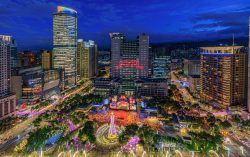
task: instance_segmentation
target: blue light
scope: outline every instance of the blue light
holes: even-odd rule
[[[109,100],[108,99],[104,99],[104,102],[102,102],[106,105],[109,104]]]
[[[50,144],[54,145],[55,143],[60,137],[62,135],[62,131],[59,131],[57,134],[51,137],[45,141],[45,144]]]
[[[140,103],[140,104],[142,108],[145,108],[145,104],[142,100]]]
[[[229,53],[212,53],[204,52],[199,53],[202,55],[209,56],[216,56],[214,57],[219,56],[233,56],[233,54]]]

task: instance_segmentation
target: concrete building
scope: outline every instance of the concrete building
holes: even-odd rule
[[[158,56],[153,59],[153,73],[152,77],[155,78],[170,79],[170,71],[171,61],[171,57],[169,56]]]
[[[247,90],[247,59],[246,50],[241,46],[221,46],[219,47],[202,47],[203,51],[201,54],[201,91],[200,95],[202,101],[207,102],[211,102],[213,104],[222,108],[230,107],[232,105],[244,105],[246,102],[247,94],[246,96]]]
[[[17,55],[17,66],[15,67],[31,67],[36,66],[40,63],[37,62],[37,56],[35,52],[29,51],[22,51],[24,52],[19,52]]]
[[[11,76],[11,89],[10,89],[12,93],[15,93],[16,97],[17,101],[18,100],[22,98],[22,76]]]
[[[42,99],[53,99],[53,97],[61,96],[60,95],[60,91],[64,89],[64,71],[61,69],[57,69],[43,70],[40,65],[35,67],[25,68],[18,68],[13,71],[13,76],[12,77],[13,81],[18,81],[17,84],[19,84],[11,89],[20,95],[21,95],[21,99],[20,97],[19,103],[25,102],[31,105],[41,100]],[[22,86],[19,88],[20,84]]]
[[[183,62],[184,69],[184,73],[186,76],[193,75],[200,75],[200,59],[195,59],[197,60],[191,59],[193,60],[189,59],[184,59]]]
[[[51,52],[46,50],[42,50],[41,56],[42,58],[42,69],[47,70],[51,69],[52,67],[52,53]]]
[[[149,37],[147,34],[143,33],[137,37],[137,39],[133,41],[128,41],[124,35],[120,33],[110,33],[111,43],[111,77],[113,78],[117,78],[121,79],[120,84],[120,91],[125,94],[130,96],[135,94],[135,87],[134,80],[137,79],[142,78],[146,78],[148,77],[149,65]]]
[[[152,73],[151,77],[154,78],[170,79],[171,61],[171,57],[169,52],[167,48],[165,47],[153,47],[152,50],[152,55],[150,57],[151,63],[150,61],[152,72]]]
[[[94,81],[94,88],[95,86],[94,93],[97,95],[99,95],[107,97],[113,94],[114,92],[115,87],[112,80],[109,78],[96,78]]]
[[[83,58],[84,50],[84,44],[83,39],[78,39],[77,44],[77,76],[78,80],[81,80],[84,76],[84,69],[83,71],[84,64],[86,64],[84,61],[84,56]]]
[[[16,41],[12,36],[11,41],[11,68],[15,68],[17,65],[17,46]]]
[[[60,6],[57,7],[57,11],[58,12],[53,15],[53,58],[52,56],[53,64],[53,68],[56,69],[64,69],[65,71],[65,83],[66,88],[70,88],[76,85],[76,71],[77,71],[76,67],[76,63],[77,41],[77,13],[75,10],[68,8]]]
[[[16,97],[14,93],[13,95],[10,91],[11,83],[10,85],[11,69],[11,52],[12,38],[13,37],[9,36],[0,35],[0,120],[12,115],[15,115],[16,105]]]
[[[137,40],[131,41],[126,40],[126,38],[123,34],[119,33],[110,33],[111,41],[111,77],[114,78],[121,78],[125,77],[129,79],[140,78],[148,78],[149,48],[149,37],[148,35],[144,33],[138,36]]]
[[[89,41],[84,42],[82,39],[78,40],[77,49],[77,74],[80,79],[87,78],[92,78],[98,75],[97,62],[97,52],[98,54],[97,46],[94,41],[89,40]]]
[[[249,38],[248,53],[248,93],[247,100],[248,98],[247,104],[248,112],[250,112],[250,17],[249,19]]]
[[[189,88],[191,92],[197,95],[200,95],[200,75],[189,75],[187,78],[188,83],[189,81]]]
[[[136,85],[138,89],[138,94],[139,96],[152,97],[166,97],[167,95],[168,88],[167,79],[141,79],[141,80],[136,82]]]

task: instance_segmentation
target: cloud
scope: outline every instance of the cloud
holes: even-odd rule
[[[237,36],[247,36],[248,32],[248,22],[250,14],[250,6],[241,8],[238,9],[230,10],[222,12],[209,12],[200,14],[192,18],[193,25],[193,29],[198,32],[203,31],[209,31],[209,33],[213,33],[214,32],[218,33],[222,35],[232,35],[233,33]]]

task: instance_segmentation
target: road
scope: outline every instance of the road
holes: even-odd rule
[[[28,129],[32,123],[39,115],[40,114],[34,114],[34,115],[29,117],[29,118],[18,124],[14,127],[8,130],[0,135],[0,151],[2,150],[1,147],[4,148],[3,150],[6,148],[10,147],[12,145],[16,142],[18,143],[18,141],[22,139],[25,136],[21,136],[24,132],[28,133],[30,130]],[[61,98],[59,102],[61,103],[67,99],[69,97],[75,94],[79,93],[85,88],[89,86],[92,82],[93,81],[88,81],[82,86],[78,89],[71,92],[67,94],[62,98]],[[46,111],[51,109],[55,106],[55,102],[53,102],[53,103],[45,107],[38,112]],[[94,88],[93,88],[88,92],[84,94],[88,94],[94,90]],[[29,130],[28,131],[28,132],[25,131]],[[17,138],[18,137],[20,138]]]
[[[189,102],[188,101],[192,103],[197,103],[197,100],[194,99],[192,95],[190,95],[190,93],[183,87],[182,86],[179,79],[173,71],[171,73],[171,81],[175,86],[176,84],[177,89],[179,89],[180,93],[183,97],[183,99],[185,102]]]

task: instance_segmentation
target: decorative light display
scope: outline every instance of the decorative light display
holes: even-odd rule
[[[37,112],[27,111],[21,112],[17,112],[15,113],[19,116],[23,116],[27,115],[34,116],[39,115],[46,112],[46,110],[42,110],[42,111]]]
[[[65,7],[61,6],[57,6],[57,11],[58,13],[61,12],[76,13],[78,13],[76,11],[70,8]]]
[[[108,135],[109,133],[108,137],[110,138],[114,138],[113,137],[117,136],[117,134],[114,122],[114,115],[112,111],[110,118],[110,125]]]
[[[120,131],[120,128],[115,125],[115,122],[114,115],[115,114],[111,113],[110,120],[110,124],[105,124],[99,127],[96,133],[96,135],[97,143],[98,143],[103,146],[109,146],[107,147],[114,146],[118,145],[118,135]]]
[[[71,120],[68,119],[67,122],[69,126],[69,132],[71,132],[75,130],[76,128],[76,127]]]
[[[121,150],[124,152],[129,152],[137,150],[136,149],[136,145],[139,144],[140,140],[141,139],[137,136],[133,136],[135,137],[131,137],[127,143],[127,144],[121,147]]]
[[[121,95],[118,100],[117,96],[115,96],[113,97],[111,102],[110,104],[110,108],[113,109],[129,110],[136,110],[136,106],[135,101],[131,96],[129,97],[124,96],[126,95]]]
[[[19,116],[27,116],[25,115],[34,116],[39,115],[44,113],[48,110],[45,109],[43,109],[37,112],[30,111],[16,112],[16,115]],[[56,101],[52,103],[51,106],[57,105],[58,101]]]
[[[46,140],[44,144],[50,144],[54,145],[59,138],[61,137],[62,133],[62,131],[59,131],[58,133]]]
[[[118,70],[122,68],[128,68],[133,67],[137,69],[142,69],[145,67],[142,65],[140,65],[139,60],[131,59],[127,59],[125,60],[121,60],[115,68]]]

